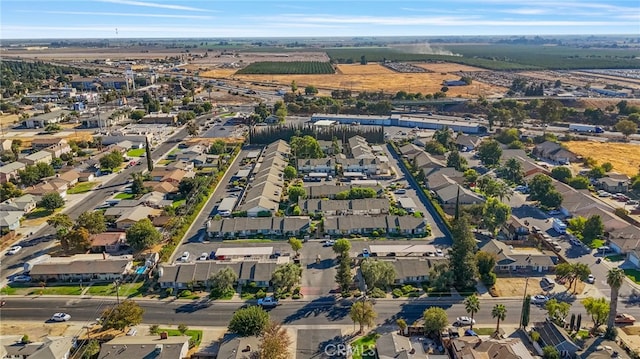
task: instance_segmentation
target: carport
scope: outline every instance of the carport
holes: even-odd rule
[[[370,245],[369,249],[372,256],[380,256],[378,257],[387,256],[401,257],[416,256],[435,256],[437,250],[435,246],[431,245],[423,244],[418,245]]]

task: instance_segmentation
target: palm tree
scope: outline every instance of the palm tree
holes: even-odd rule
[[[506,317],[507,310],[505,306],[502,304],[497,304],[493,307],[492,312],[492,316],[493,318],[497,318],[497,322],[496,331],[497,333],[499,331],[499,327],[500,321],[504,321]]]
[[[611,288],[610,309],[608,318],[607,323],[607,330],[610,331],[613,329],[614,325],[615,317],[617,313],[617,302],[620,288],[625,278],[625,274],[623,270],[619,268],[613,268],[608,271],[607,276],[607,283]]]
[[[471,315],[471,329],[473,329],[473,322],[474,314],[478,312],[480,308],[480,304],[479,299],[476,295],[477,294],[471,294],[473,295],[467,297],[464,301],[465,309],[467,313]]]

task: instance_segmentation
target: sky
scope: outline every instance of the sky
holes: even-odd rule
[[[640,36],[640,0],[413,0],[286,0],[282,1],[220,0],[0,0],[0,39],[77,38],[190,38],[302,37],[371,36],[425,36],[500,35],[627,34]]]

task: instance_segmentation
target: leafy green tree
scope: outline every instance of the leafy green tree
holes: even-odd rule
[[[451,230],[453,241],[450,251],[450,264],[453,275],[456,288],[461,289],[469,288],[475,284],[474,278],[476,277],[477,268],[476,259],[474,254],[477,247],[476,241],[466,216],[461,216],[453,221]]]
[[[144,110],[135,110],[131,112],[129,117],[135,121],[137,121],[143,118],[145,115],[146,114]]]
[[[447,167],[452,167],[459,171],[463,172],[467,169],[468,165],[466,158],[462,157],[458,151],[454,150],[449,153],[449,155],[447,158]]]
[[[548,345],[543,348],[543,359],[561,359],[560,354],[558,350],[554,347],[550,345]]]
[[[89,233],[94,234],[101,233],[106,231],[106,224],[103,212],[95,211],[93,212],[84,212],[80,215],[76,221],[76,228],[83,228],[87,229]]]
[[[478,268],[478,272],[481,277],[483,277],[493,272],[496,264],[497,258],[495,254],[481,250],[476,253],[476,259]]]
[[[453,136],[452,131],[446,126],[440,129],[439,129],[434,132],[433,139],[443,146],[444,148],[448,149],[452,148],[453,142]]]
[[[578,190],[583,189],[588,189],[591,183],[590,182],[588,178],[583,176],[577,176],[572,178],[567,181],[567,184],[573,188]]]
[[[214,274],[209,278],[209,283],[212,288],[212,293],[221,296],[232,291],[234,285],[238,279],[238,277],[235,271],[229,267],[225,267]]]
[[[198,125],[194,122],[196,121],[188,121],[186,125],[187,134],[190,136],[195,137],[198,133]]]
[[[502,153],[502,149],[500,145],[497,141],[493,140],[485,140],[477,147],[477,154],[479,158],[483,165],[488,166],[494,166],[498,164],[500,160]]]
[[[507,311],[506,307],[502,304],[496,304],[493,308],[491,313],[492,317],[497,319],[496,333],[497,331],[498,333],[499,329],[500,322],[505,320],[506,318]]]
[[[351,269],[351,258],[347,255],[341,257],[337,270],[336,274],[335,279],[340,288],[341,293],[348,293],[349,289],[350,289],[353,282],[353,277]]]
[[[90,234],[87,229],[81,227],[77,229],[72,230],[67,234],[66,239],[68,243],[70,249],[79,252],[85,252],[91,247]]]
[[[545,307],[546,310],[550,319],[557,323],[561,323],[565,319],[568,314],[571,307],[570,303],[564,302],[560,302],[553,298],[546,302]]]
[[[145,310],[141,307],[133,300],[127,299],[115,307],[111,307],[105,310],[102,315],[103,321],[103,329],[111,329],[122,330],[130,326],[138,325],[142,322],[143,316]]]
[[[151,152],[151,148],[148,137],[147,136],[145,139],[145,150],[147,165],[147,170],[152,173],[154,166]]]
[[[127,229],[126,234],[126,239],[130,246],[137,250],[142,250],[150,247],[160,242],[162,235],[153,225],[150,219],[144,218]]]
[[[448,318],[447,314],[445,310],[439,307],[434,307],[429,308],[425,310],[423,314],[424,324],[424,328],[425,334],[434,335],[439,335],[448,325]]]
[[[261,334],[267,327],[270,321],[269,314],[259,306],[252,306],[240,309],[235,312],[232,317],[228,328],[230,332],[238,334],[242,336],[256,336]]]
[[[296,252],[296,257],[299,253],[299,250],[302,249],[303,245],[302,241],[301,240],[294,237],[290,237],[288,241],[292,249],[292,250]]]
[[[293,155],[298,159],[317,158],[321,158],[325,156],[317,141],[314,137],[307,135],[303,137],[293,136],[289,141]]]
[[[149,190],[144,186],[144,182],[145,178],[141,172],[134,172],[132,173],[131,174],[132,181],[131,188],[131,193],[138,195],[140,195],[145,193]]]
[[[499,172],[501,176],[506,180],[513,183],[520,184],[524,182],[524,170],[521,162],[514,158],[510,158],[505,161]]]
[[[65,201],[59,193],[55,192],[50,192],[42,196],[41,200],[38,205],[48,210],[52,211],[56,209],[64,206]]]
[[[511,207],[504,203],[493,197],[489,197],[486,201],[483,209],[483,213],[484,223],[487,227],[488,230],[495,234],[498,229],[503,225],[504,225],[511,215]]]
[[[301,278],[302,270],[298,264],[292,263],[288,263],[283,265],[278,266],[272,275],[272,282],[274,287],[278,290],[283,290],[287,292],[291,291],[294,286],[298,284]]]
[[[584,227],[582,234],[584,239],[587,243],[591,243],[594,240],[600,237],[604,234],[604,225],[600,216],[598,215],[591,215],[587,220]]]
[[[495,137],[497,141],[501,143],[506,145],[518,140],[519,140],[520,136],[518,129],[512,128],[510,128],[499,132]]]
[[[595,331],[602,325],[607,321],[608,315],[610,310],[610,306],[605,298],[598,298],[588,297],[584,299],[583,298],[582,303],[586,311],[591,317],[594,324],[593,331]]]
[[[464,173],[464,180],[466,185],[469,186],[477,181],[479,176],[478,172],[473,169],[467,169]]]
[[[332,248],[335,253],[343,257],[348,257],[348,254],[351,248],[351,244],[349,240],[344,238],[343,238],[336,240]]]
[[[119,167],[124,161],[124,157],[123,156],[119,151],[115,150],[110,153],[100,158],[100,166],[105,169],[112,170]]]
[[[580,239],[584,238],[583,237],[583,233],[586,223],[586,218],[579,216],[572,218],[567,221],[567,228],[569,232],[573,234]]]
[[[307,198],[306,197],[306,192],[304,188],[300,186],[290,186],[288,189],[288,197],[290,202],[292,203],[296,203],[301,199]]]
[[[369,327],[374,325],[377,314],[374,309],[373,302],[366,300],[364,301],[358,301],[354,303],[351,307],[349,312],[349,316],[353,322],[359,324],[359,333],[362,333],[365,325]]]
[[[611,172],[613,169],[613,165],[609,162],[604,162],[601,166],[606,173]]]
[[[401,318],[400,318],[396,320],[396,324],[398,325],[399,330],[399,334],[403,335],[404,334],[407,327],[408,326],[405,320]]]
[[[290,165],[289,165],[285,167],[283,171],[284,175],[284,178],[288,180],[292,180],[296,178],[297,176],[297,172],[296,168]]]
[[[307,85],[305,88],[305,95],[309,96],[310,95],[314,95],[318,93],[318,89],[315,86],[311,85]]]
[[[471,329],[473,329],[473,320],[475,313],[477,313],[480,309],[480,303],[479,299],[475,293],[464,299],[465,311],[469,314],[470,314],[472,320],[471,323]]]
[[[598,179],[604,177],[605,173],[605,171],[603,167],[599,166],[595,166],[588,172],[588,176],[591,178]]]
[[[626,119],[620,121],[615,125],[615,129],[620,132],[627,138],[632,134],[633,134],[637,133],[638,129],[638,124],[630,120]]]
[[[545,194],[552,190],[553,188],[552,182],[551,178],[543,174],[537,174],[530,181],[528,186],[530,191],[530,195],[531,199],[539,201],[544,198]]]
[[[281,324],[271,321],[270,321],[261,334],[261,341],[259,349],[260,358],[285,359],[290,358],[289,347],[292,342],[287,331]]]
[[[564,182],[566,183],[568,180],[572,178],[572,174],[571,170],[567,167],[563,166],[557,166],[552,169],[551,173],[551,177],[559,181]]]
[[[99,353],[101,348],[100,345],[99,341],[95,339],[90,339],[82,348],[82,354],[81,358],[84,359],[92,359],[96,357]]]
[[[431,140],[433,141],[428,141],[425,145],[425,151],[431,154],[438,155],[444,155],[448,149],[438,142],[439,141]]]
[[[617,313],[618,298],[619,290],[623,283],[625,278],[625,274],[623,270],[619,268],[610,268],[607,274],[607,284],[611,287],[610,298],[611,302],[607,320],[607,325],[608,331],[612,331],[612,328],[614,328],[615,321],[615,317]]]
[[[11,182],[6,182],[1,185],[0,190],[0,202],[3,202],[9,199],[18,197],[22,196],[23,192],[14,184]]]
[[[538,113],[540,114],[541,120],[544,124],[548,124],[556,122],[561,119],[562,111],[563,106],[561,102],[551,99],[545,99],[540,107],[539,106]]]
[[[215,140],[210,147],[209,151],[211,154],[218,155],[224,154],[226,151],[226,143],[222,140]]]
[[[434,293],[450,293],[450,287],[452,286],[454,278],[452,271],[447,263],[436,263],[431,269],[429,273],[430,284],[431,284]]]
[[[394,282],[396,274],[395,267],[390,262],[368,259],[362,261],[360,268],[362,275],[369,289],[379,288],[384,289],[388,288]]]

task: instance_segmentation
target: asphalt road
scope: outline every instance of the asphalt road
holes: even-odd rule
[[[21,297],[9,297],[5,306],[0,309],[0,314],[4,320],[47,321],[54,312],[65,312],[71,315],[73,321],[93,322],[107,306],[116,303],[112,298],[87,299],[42,297],[27,298]],[[188,323],[194,326],[227,326],[234,312],[245,304],[233,302],[203,302],[142,300],[137,302],[145,309],[143,322],[147,324],[173,324]],[[323,297],[311,302],[286,302],[270,311],[271,318],[284,324],[305,325],[352,324],[348,314],[353,299],[336,301],[333,297]],[[451,322],[457,317],[467,315],[460,299],[454,300],[450,298],[413,300],[380,300],[376,302],[375,309],[378,314],[376,324],[395,323],[396,319],[403,318],[411,323],[421,316],[425,309],[432,306],[438,306],[445,309]],[[522,300],[497,298],[481,300],[481,311],[474,316],[478,325],[495,325],[495,321],[491,316],[491,308],[498,303],[504,304],[507,309],[506,323],[515,324],[519,321]],[[537,306],[531,306],[531,321],[540,321],[545,319],[545,312]],[[584,318],[589,318],[581,305],[573,305],[571,313],[582,313]],[[640,317],[640,307],[635,307],[624,311],[636,317]]]

